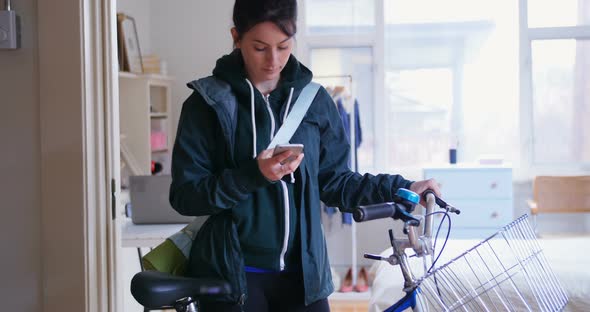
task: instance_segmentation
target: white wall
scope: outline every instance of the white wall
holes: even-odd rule
[[[198,78],[210,75],[215,65],[215,61],[223,55],[231,52],[232,48],[230,29],[233,24],[232,20],[233,0],[203,1],[180,0],[172,2],[159,0],[117,0],[117,12],[122,12],[133,17],[136,21],[142,54],[157,54],[166,63],[169,75],[175,79],[172,89],[172,114],[173,118],[172,129],[176,131],[177,123],[183,101],[190,95],[190,90],[186,87],[186,83]]]
[[[215,65],[216,60],[223,55],[232,52],[232,42],[230,34],[230,29],[233,24],[232,15],[234,0],[199,1],[189,0],[176,0],[172,6],[169,1],[151,0],[151,41],[153,53],[161,56],[167,63],[168,71],[175,79],[172,90],[172,107],[173,123],[172,128],[175,132],[182,104],[191,92],[186,86],[187,82],[210,75]]]
[[[0,117],[0,141],[2,145],[0,155],[0,192],[2,216],[0,218],[0,245],[2,249],[0,259],[0,299],[2,311],[41,311],[42,302],[41,241],[40,229],[41,225],[40,182],[41,178],[40,157],[40,131],[39,120],[40,116],[37,54],[38,50],[37,39],[37,0],[21,0],[12,2],[13,8],[22,18],[22,49],[14,51],[0,50],[0,106],[4,110]]]
[[[132,17],[135,21],[142,54],[147,55],[152,53],[151,44],[151,8],[150,1],[140,0],[116,0],[117,8],[117,13],[123,13]]]

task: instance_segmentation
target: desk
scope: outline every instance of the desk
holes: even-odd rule
[[[135,224],[129,219],[122,220],[122,247],[133,247],[137,248],[148,247],[155,247],[161,243],[167,238],[184,228],[187,224]]]
[[[142,247],[147,247],[151,248],[155,247],[164,241],[169,237],[184,228],[187,224],[134,224],[129,217],[122,221],[122,247],[130,247],[137,248],[138,255],[141,271],[145,270],[141,261],[143,256],[141,250]]]

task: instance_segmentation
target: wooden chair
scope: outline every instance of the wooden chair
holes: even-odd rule
[[[541,213],[586,213],[590,212],[590,176],[536,176],[533,182],[533,200],[528,200],[530,211],[533,218],[535,229],[537,225],[537,215]]]

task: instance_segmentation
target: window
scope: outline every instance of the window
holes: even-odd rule
[[[385,0],[385,8],[384,12],[386,24],[418,24],[439,23],[475,20],[483,20],[488,19],[505,4],[496,4],[492,1],[454,0],[437,1],[433,0]]]
[[[523,24],[521,67],[523,73],[521,85],[523,112],[521,129],[522,141],[526,143],[522,163],[526,164],[529,175],[547,173],[551,174],[555,173],[560,174],[587,170],[590,163],[590,101],[587,96],[590,92],[590,14],[590,0],[576,0],[560,1],[558,10],[553,1],[533,1],[521,0],[521,18],[527,22]]]
[[[361,48],[373,65],[363,63],[363,77],[372,75],[372,86],[357,86],[359,97],[361,92],[374,92],[372,96],[362,101],[361,121],[363,129],[363,143],[359,150],[359,169],[370,172],[399,172],[411,178],[421,178],[421,169],[430,163],[448,163],[448,149],[458,145],[459,161],[474,162],[483,154],[502,154],[507,161],[519,160],[518,111],[518,6],[513,0],[448,0],[444,1],[412,0],[307,0],[305,4],[306,31],[298,41],[307,57],[301,60],[311,65],[314,73],[343,73],[355,75],[354,81],[365,81],[345,59],[357,55]]]
[[[384,135],[381,136],[387,152],[390,166],[387,170],[394,170],[400,167],[409,167],[432,162],[444,163],[448,161],[448,151],[450,144],[451,129],[450,125],[453,98],[452,91],[452,71],[447,68],[417,68],[419,69],[391,70],[386,72],[386,103],[387,111],[381,113],[386,119]],[[428,92],[423,92],[424,86],[428,86]]]
[[[369,32],[374,31],[375,23],[374,0],[314,0],[312,1],[307,1],[306,8],[306,25],[309,33],[314,34],[363,32]]]
[[[586,0],[561,0],[557,1],[551,0],[536,0],[532,1],[527,1],[528,21],[528,27],[560,27],[569,26],[588,25],[590,21],[586,12],[589,12],[590,6],[590,2]]]
[[[516,134],[518,106],[518,93],[515,87],[518,78],[517,65],[517,25],[516,5],[510,1],[460,0],[434,1],[420,0],[385,0],[385,79],[387,117],[396,127],[386,132],[389,137],[384,144],[390,144],[389,170],[394,170],[396,166],[420,168],[427,164],[448,162],[448,149],[457,146],[459,162],[474,162],[484,154],[501,154],[506,160],[511,161],[518,157],[517,150],[518,138]]]

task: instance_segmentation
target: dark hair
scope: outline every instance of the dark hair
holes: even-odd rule
[[[283,32],[290,37],[294,36],[296,32],[297,8],[297,0],[236,0],[233,12],[233,21],[239,37],[240,38],[248,31],[256,25],[263,22],[273,22]]]

